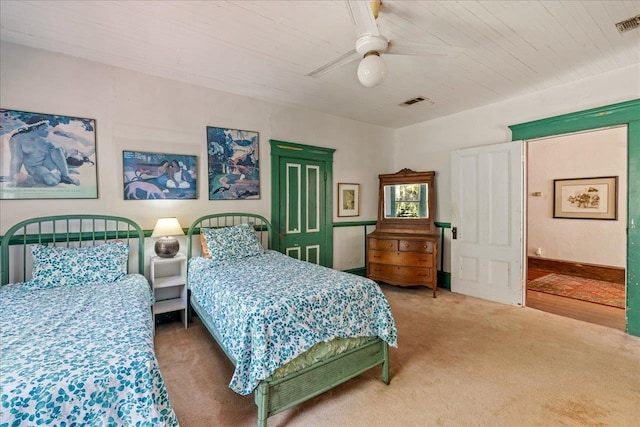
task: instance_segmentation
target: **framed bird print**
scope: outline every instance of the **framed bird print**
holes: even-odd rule
[[[259,132],[216,127],[207,127],[207,147],[209,194],[209,200],[235,200],[260,199],[259,144]]]

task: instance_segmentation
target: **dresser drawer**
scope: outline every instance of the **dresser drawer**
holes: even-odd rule
[[[369,238],[368,241],[369,249],[375,250],[388,251],[398,251],[398,239],[381,239]]]
[[[401,251],[414,252],[433,253],[433,241],[417,240],[399,240],[399,250]]]
[[[374,263],[406,266],[427,267],[433,267],[434,263],[432,254],[416,252],[398,252],[370,250],[368,252],[368,262]]]
[[[433,277],[433,268],[424,268],[370,263],[369,266],[369,274],[372,279],[383,281],[389,280],[391,284],[414,285],[431,284]]]

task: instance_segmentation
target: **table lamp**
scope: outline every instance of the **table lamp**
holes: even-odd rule
[[[180,245],[177,239],[171,236],[181,235],[185,235],[176,217],[172,217],[170,218],[162,218],[158,219],[153,231],[151,237],[159,237],[155,244],[154,248],[157,256],[164,258],[169,258],[173,257],[178,253]]]

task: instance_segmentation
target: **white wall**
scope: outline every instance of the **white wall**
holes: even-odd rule
[[[574,134],[528,142],[528,221],[527,256],[536,256],[535,248],[541,248],[541,258],[562,260],[624,268],[626,264],[627,184],[627,127],[623,126],[615,128]],[[565,179],[604,176],[618,176],[617,220],[553,219],[554,179]],[[536,192],[541,192],[541,196],[531,196]]]
[[[349,220],[371,220],[376,218],[378,173],[392,169],[392,145],[394,134],[392,130],[300,108],[265,102],[108,66],[63,55],[2,42],[0,46],[0,103],[3,108],[96,119],[99,199],[85,200],[5,200],[0,203],[0,235],[14,223],[33,216],[88,212],[129,216],[147,230],[153,227],[159,216],[176,215],[185,228],[197,217],[208,213],[240,211],[258,213],[270,219],[271,196],[270,139],[334,148],[334,193],[337,182],[361,183],[361,216]],[[209,201],[207,180],[199,179],[198,200],[169,200],[125,201],[123,197],[122,150],[154,151],[198,156],[200,177],[206,177],[206,125],[257,131],[260,135],[261,199],[248,201]],[[361,267],[364,263],[363,257],[352,255],[362,253],[363,238],[337,233],[334,250],[337,269]],[[339,219],[334,211],[334,222]]]
[[[488,105],[453,115],[396,130],[395,163],[396,170],[406,167],[419,171],[434,169],[437,173],[437,221],[449,222],[451,217],[450,189],[451,153],[456,149],[510,141],[511,133],[508,126],[640,98],[640,64],[634,66],[582,80],[566,85]],[[450,271],[449,250],[445,254],[445,270]],[[450,247],[449,234],[445,246]]]
[[[376,218],[378,174],[395,172],[406,167],[419,171],[434,169],[437,173],[437,221],[450,222],[450,157],[453,149],[510,141],[510,125],[620,102],[640,97],[640,65],[562,86],[400,129],[396,131],[299,108],[265,102],[128,71],[66,56],[6,43],[0,44],[0,105],[6,108],[91,118],[96,118],[99,198],[94,200],[34,201],[0,201],[0,235],[12,224],[27,217],[81,212],[96,212],[129,216],[149,230],[160,215],[176,215],[184,226],[199,216],[210,212],[249,211],[270,217],[270,183],[269,138],[337,149],[334,158],[334,191],[337,182],[361,183],[361,216],[348,220],[372,220]],[[198,155],[200,176],[206,176],[206,151],[205,128],[209,125],[251,130],[260,132],[261,199],[254,201],[208,201],[206,182],[200,181],[199,200],[124,201],[122,193],[122,150],[152,150]],[[342,269],[359,267],[364,264],[361,238],[357,232],[338,230],[334,247],[335,267]],[[445,271],[449,267],[448,250],[445,254]],[[334,221],[339,220],[334,209]]]

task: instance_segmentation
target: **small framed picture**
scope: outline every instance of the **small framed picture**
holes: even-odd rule
[[[359,216],[359,184],[347,183],[338,183],[338,217],[342,217]]]
[[[611,176],[609,177],[583,178],[567,179],[558,179],[554,180],[554,205],[553,218],[583,219],[617,220],[617,176]]]
[[[160,199],[197,199],[197,160],[196,156],[177,154],[172,154],[149,152],[123,151],[123,188],[125,200]]]

